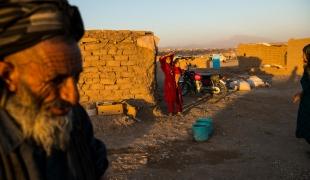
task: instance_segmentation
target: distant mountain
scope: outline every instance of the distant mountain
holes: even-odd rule
[[[215,41],[208,44],[206,44],[210,47],[219,48],[232,48],[237,46],[238,44],[243,43],[250,43],[267,42],[273,42],[274,40],[267,38],[255,36],[243,35],[236,35],[231,37],[230,37],[226,39]]]
[[[267,38],[255,36],[243,35],[235,35],[228,38],[222,39],[215,41],[207,43],[187,44],[176,46],[162,47],[165,48],[233,48],[237,47],[238,44],[243,43],[250,43],[269,42],[274,42],[274,40]]]

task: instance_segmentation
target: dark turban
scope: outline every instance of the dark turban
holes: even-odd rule
[[[74,38],[77,42],[84,35],[84,26],[79,12],[77,8],[68,4],[67,0],[0,0],[0,58],[10,54],[29,47],[43,40],[54,36],[61,35]]]

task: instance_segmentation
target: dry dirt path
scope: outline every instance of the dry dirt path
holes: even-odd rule
[[[185,117],[165,117],[153,119],[145,117],[143,123],[135,123],[123,117],[96,117],[93,121],[95,128],[96,136],[102,139],[106,142],[111,163],[108,173],[108,179],[211,179],[218,180],[225,179],[229,180],[234,179],[242,180],[255,179],[310,179],[310,145],[302,140],[296,139],[294,135],[296,119],[297,106],[291,103],[290,99],[297,87],[288,83],[278,83],[267,89],[256,89],[248,93],[237,92],[214,104],[209,102],[203,103],[192,109]],[[192,142],[191,125],[198,118],[207,114],[213,118],[215,125],[215,134],[208,142],[200,143]]]

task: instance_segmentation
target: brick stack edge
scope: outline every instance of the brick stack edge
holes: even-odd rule
[[[138,31],[123,31],[101,30],[95,30],[91,31],[87,31],[80,42],[80,47],[83,59],[83,71],[80,76],[79,84],[80,100],[81,103],[89,103],[107,101],[136,100],[140,100],[147,103],[154,104],[155,100],[154,96],[155,92],[155,70],[156,46],[155,37],[152,32]]]

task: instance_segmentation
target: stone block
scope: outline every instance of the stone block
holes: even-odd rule
[[[114,57],[116,61],[127,61],[128,60],[128,56],[122,55],[117,55]]]
[[[136,54],[136,51],[134,50],[124,50],[123,53],[123,55],[131,55]]]
[[[149,93],[147,89],[143,89],[142,88],[138,89],[132,89],[131,88],[130,93],[137,95],[138,94],[148,94]]]
[[[83,78],[85,80],[89,78],[99,78],[99,74],[97,73],[87,72],[83,72],[82,74],[81,72],[80,78]]]
[[[90,101],[89,100],[89,97],[87,96],[80,96],[80,101],[81,103],[86,102]]]
[[[108,50],[108,54],[113,55],[117,54],[117,48],[111,48]]]
[[[118,90],[119,88],[119,86],[117,85],[105,85],[105,87],[103,87],[107,90]]]
[[[128,70],[128,66],[121,66],[122,73],[123,72],[127,72]]]
[[[92,38],[88,37],[89,38],[85,37],[87,38],[82,38],[80,41],[80,43],[84,43],[82,44],[89,43],[98,42],[100,41],[96,38]]]
[[[100,55],[100,60],[109,61],[110,60],[114,60],[114,57],[111,55]]]
[[[126,92],[122,95],[122,99],[126,99],[124,100],[129,99],[133,99],[136,97],[134,95],[129,93],[130,92],[126,93]]]
[[[105,66],[106,65],[106,61],[102,60],[100,60],[96,62],[96,66]]]
[[[154,38],[154,36],[141,36],[143,37],[139,37],[137,40],[137,45],[140,47],[148,49],[154,51],[156,48],[156,44]]]
[[[89,90],[90,86],[89,84],[86,84],[82,85],[79,89],[83,90],[81,91]]]
[[[122,66],[120,67],[111,67],[112,71],[115,72],[126,72],[127,70],[127,66]]]
[[[127,84],[123,84],[119,85],[119,89],[122,90],[129,90],[134,86],[130,83],[125,83]],[[130,91],[128,91],[128,94],[130,94]]]
[[[96,50],[92,51],[92,55],[100,55],[98,56],[103,55],[107,55],[108,53],[108,51],[104,49],[99,49],[101,50]]]
[[[82,57],[89,56],[93,55],[92,54],[92,52],[90,51],[81,50],[80,52],[81,52]]]
[[[89,90],[85,91],[85,94],[90,97],[92,98],[97,96],[99,94],[99,90]]]
[[[83,70],[83,72],[88,73],[86,72],[94,73],[98,72],[98,68],[96,67],[84,67]]]
[[[130,61],[141,61],[141,57],[139,55],[135,54],[134,55],[130,55],[129,58]]]
[[[134,39],[132,37],[128,37],[126,38],[120,42],[124,43],[134,43]]]
[[[92,81],[92,83],[99,83],[100,81],[100,79],[98,78],[93,78]]]
[[[116,77],[116,76],[115,72],[103,72],[99,74],[100,79],[115,79]]]
[[[96,50],[100,49],[101,46],[97,43],[93,43],[91,44],[85,44],[84,49],[87,51],[92,50]]]
[[[118,49],[116,54],[118,55],[122,55],[123,54],[123,50],[119,49]]]
[[[137,31],[133,32],[135,34],[133,35],[144,36],[146,33],[146,31]]]
[[[137,76],[133,73],[127,72],[121,72],[120,77],[125,77],[125,78],[129,77],[133,77]]]
[[[104,89],[104,86],[100,84],[96,83],[92,83],[90,86],[90,90],[97,90]]]
[[[91,84],[92,82],[92,78],[86,78],[85,81],[86,84]]]
[[[101,104],[97,106],[99,116],[100,115],[111,115],[122,114],[123,112],[123,105],[121,104]]]
[[[79,44],[79,48],[82,54],[82,51],[88,52],[86,51],[85,50],[85,45],[84,45],[80,43]]]
[[[122,61],[121,64],[121,66],[133,66],[137,64],[137,62],[135,61]]]
[[[135,50],[136,49],[136,45],[132,43],[123,43],[119,45],[118,48],[122,50]]]
[[[106,64],[106,66],[114,67],[118,67],[122,64],[121,63],[120,61],[107,61]]]
[[[113,72],[113,69],[111,67],[103,66],[98,66],[99,73],[100,71],[101,73],[104,72]]]
[[[132,70],[129,72],[141,73],[145,72],[145,69],[141,67],[137,66],[132,66],[130,69]]]
[[[121,79],[117,79],[116,83],[119,85],[131,83],[130,78],[119,78]]]
[[[84,56],[83,60],[84,58],[84,61],[95,61],[99,60],[99,56],[95,55],[91,55],[93,56]]]
[[[116,81],[115,79],[100,79],[100,84],[109,85],[114,85]]]
[[[113,94],[112,90],[103,89],[105,90],[101,90],[99,91],[99,95],[104,96],[112,96]]]

